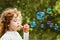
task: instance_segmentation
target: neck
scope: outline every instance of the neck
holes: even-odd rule
[[[10,29],[7,31],[15,31],[17,30]]]

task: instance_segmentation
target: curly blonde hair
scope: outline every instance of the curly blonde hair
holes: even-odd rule
[[[18,14],[16,15],[20,17],[20,23],[23,23],[21,22],[22,18],[20,10],[19,12],[16,8],[9,8],[7,9],[6,9],[2,12],[0,20],[0,38],[8,29],[9,31],[8,26],[10,23],[10,22],[12,19],[14,15],[14,14]]]

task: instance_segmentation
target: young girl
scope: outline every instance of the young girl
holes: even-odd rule
[[[14,9],[10,8],[11,9],[6,9],[6,10],[2,12],[1,17],[1,18],[0,22],[1,20],[0,25],[0,35],[1,39],[0,40],[28,40],[29,38],[29,32],[28,28],[29,30],[29,25],[27,24],[25,24],[27,28],[25,30],[21,25],[21,21],[22,19],[21,14],[15,7]],[[25,39],[22,39],[20,35],[17,31],[18,30],[21,28],[23,28],[24,37],[23,38]]]

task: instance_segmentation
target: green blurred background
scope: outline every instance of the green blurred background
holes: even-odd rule
[[[37,24],[37,26],[33,28],[31,27],[29,28],[31,28],[29,36],[29,40],[60,40],[60,0],[0,0],[0,12],[1,14],[3,10],[7,8],[16,8],[21,11],[23,19],[22,22],[23,20],[22,24],[28,23],[30,25],[31,20],[32,21],[35,21]],[[37,20],[36,15],[37,11],[38,12],[41,11],[45,12],[45,19],[41,21],[39,20]],[[46,23],[48,20],[52,22],[54,25],[52,26],[55,26],[55,24],[59,26],[58,29],[59,30],[54,30],[53,28],[55,27],[50,28],[49,25],[46,24]],[[47,14],[46,11],[47,8],[51,8],[52,9],[51,13],[52,12],[51,14]],[[40,24],[42,23],[45,24],[44,28],[40,28]],[[22,30],[20,31],[19,32],[23,38]]]

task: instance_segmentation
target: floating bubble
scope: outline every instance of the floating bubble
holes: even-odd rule
[[[36,16],[38,20],[44,20],[45,13],[43,12],[37,12]]]
[[[58,30],[58,27],[57,24],[54,28],[54,30]]]
[[[44,24],[41,24],[40,27],[43,28],[44,28]]]
[[[51,11],[52,9],[51,8],[47,8],[47,13],[49,14],[53,13]]]
[[[31,21],[30,24],[31,27],[36,27],[36,22],[35,21]]]

